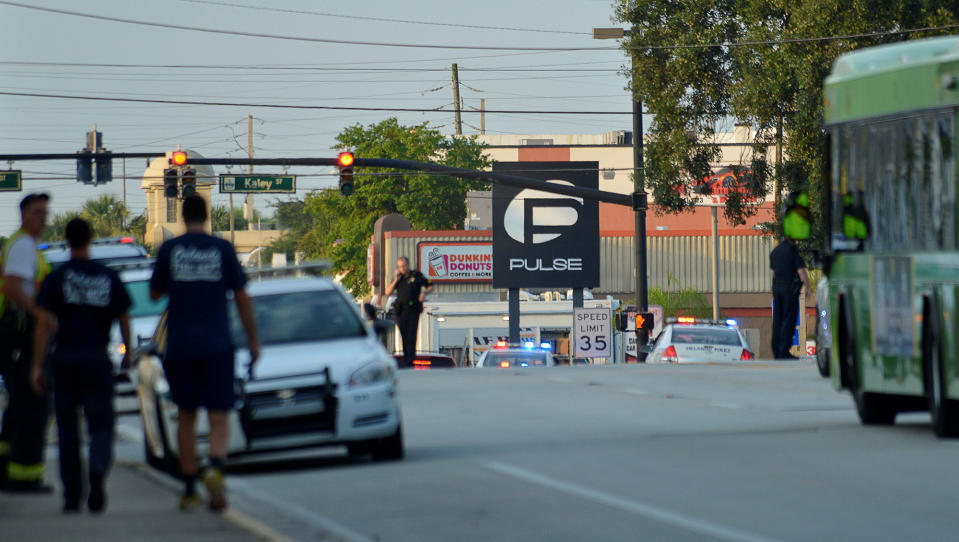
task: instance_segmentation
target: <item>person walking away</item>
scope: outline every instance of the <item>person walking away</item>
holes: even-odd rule
[[[35,302],[36,292],[50,269],[37,247],[37,241],[45,228],[50,197],[42,192],[26,195],[20,202],[21,228],[7,240],[0,255],[0,267],[2,274],[0,281],[0,366],[9,395],[8,403],[0,430],[0,486],[7,491],[29,493],[49,493],[53,488],[44,483],[45,460],[44,453],[49,406],[48,396],[35,394],[30,384],[34,323],[45,316]]]
[[[83,469],[80,456],[80,439],[78,427],[78,409],[82,406],[89,437],[89,484],[88,509],[95,514],[104,511],[106,506],[105,480],[112,461],[115,416],[113,409],[114,387],[113,365],[107,351],[113,321],[118,319],[125,348],[122,366],[128,368],[131,351],[129,309],[132,302],[116,271],[89,260],[89,248],[92,236],[90,225],[82,219],[74,218],[66,224],[65,233],[71,252],[71,259],[46,278],[37,296],[37,305],[47,312],[46,317],[38,320],[35,340],[31,382],[37,394],[43,394],[46,390],[43,362],[51,341],[55,338],[55,348],[52,354],[54,406],[57,420],[60,469],[64,500],[63,512],[79,512],[83,490]],[[49,323],[54,321],[59,324],[55,336]]]
[[[796,318],[799,308],[799,297],[802,287],[805,287],[808,302],[811,292],[805,264],[794,242],[790,238],[785,238],[770,252],[770,270],[773,286],[773,307],[772,344],[773,354],[776,359],[797,359],[789,351],[792,345]]]
[[[201,502],[194,489],[198,471],[195,429],[197,407],[206,407],[210,428],[210,458],[203,479],[209,493],[211,510],[221,511],[228,507],[223,474],[228,436],[228,413],[234,406],[234,346],[230,339],[227,293],[232,292],[248,341],[251,370],[259,355],[260,347],[251,300],[245,290],[246,278],[231,244],[206,233],[204,227],[208,214],[205,200],[194,194],[183,199],[182,214],[187,230],[185,234],[167,241],[160,247],[151,283],[151,298],[156,300],[165,295],[169,296],[167,346],[163,363],[173,400],[179,409],[177,435],[180,454],[180,463],[185,489],[180,501],[181,510],[191,510]]]
[[[417,331],[420,316],[422,312],[426,294],[432,290],[432,284],[420,271],[410,269],[408,257],[403,256],[398,259],[393,281],[388,285],[385,291],[387,296],[392,295],[396,291],[396,299],[393,306],[393,315],[401,336],[403,352],[403,367],[412,368],[415,355]]]

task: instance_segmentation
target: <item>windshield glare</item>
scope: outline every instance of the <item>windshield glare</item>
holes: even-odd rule
[[[156,301],[150,300],[149,285],[149,280],[125,282],[124,285],[132,303],[129,313],[131,317],[158,316],[162,314],[166,307],[168,298],[165,295]]]
[[[309,342],[361,336],[366,335],[366,329],[353,308],[337,291],[310,291],[258,296],[252,297],[260,340],[263,345],[296,342]],[[246,339],[235,304],[230,303],[230,323],[232,338],[235,345],[241,347],[246,345]]]

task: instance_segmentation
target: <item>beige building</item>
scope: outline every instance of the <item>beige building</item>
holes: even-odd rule
[[[147,197],[147,220],[145,238],[145,244],[157,247],[164,241],[182,234],[186,231],[182,216],[182,198],[167,198],[164,194],[164,171],[170,167],[169,162],[172,152],[167,152],[166,156],[153,159],[145,171],[141,185]],[[196,172],[196,193],[206,200],[208,209],[210,208],[213,188],[217,178],[212,166],[207,165],[191,166]],[[194,151],[184,150],[189,158],[204,158]],[[204,228],[209,232],[211,228],[209,216]]]

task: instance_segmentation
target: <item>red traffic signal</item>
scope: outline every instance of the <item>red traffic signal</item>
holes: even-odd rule
[[[174,151],[169,160],[169,164],[177,166],[184,166],[187,162],[187,153],[182,151]]]
[[[354,161],[354,155],[350,152],[342,152],[338,154],[337,163],[339,167],[348,167],[353,165]]]

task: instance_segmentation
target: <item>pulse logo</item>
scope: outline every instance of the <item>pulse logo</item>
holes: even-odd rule
[[[503,222],[506,233],[514,240],[525,245],[537,245],[557,239],[567,232],[578,222],[584,199],[530,189],[524,189],[512,199],[505,211]],[[544,263],[543,259],[509,258],[509,270],[522,269],[528,271],[582,271],[582,258],[555,258]],[[546,182],[574,186],[571,182],[559,180],[550,180]]]
[[[508,204],[504,217],[504,227],[508,235],[519,243],[528,244],[540,244],[556,239],[571,226],[575,225],[579,217],[579,211],[583,205],[583,199],[531,189],[524,189]],[[548,180],[551,183],[574,186],[571,182],[559,180]]]

